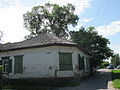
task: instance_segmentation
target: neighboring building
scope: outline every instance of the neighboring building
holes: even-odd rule
[[[1,62],[4,66],[4,68],[3,73],[7,75],[8,77],[12,79],[23,78],[45,78],[64,77],[74,77],[78,76],[81,77],[86,74],[89,74],[89,56],[77,47],[77,44],[71,42],[66,40],[61,39],[56,36],[52,34],[40,34],[40,35],[28,40],[26,40],[19,42],[14,43],[2,44],[2,49],[1,47],[0,54]]]

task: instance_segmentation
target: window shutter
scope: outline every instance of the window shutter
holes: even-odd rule
[[[82,58],[82,69],[85,69],[84,57],[83,55]]]
[[[19,73],[23,73],[23,56],[14,56],[15,60],[14,67],[14,72],[15,74]]]
[[[79,53],[78,56],[78,60],[79,70],[85,69],[84,56],[81,57]]]
[[[86,61],[87,65],[87,69],[88,71],[90,67],[89,64],[89,59],[87,57]]]
[[[9,65],[8,70],[10,74],[12,71],[12,59],[9,59]]]
[[[9,58],[11,57],[8,56],[6,57],[2,57],[3,70],[3,73],[7,74],[8,72],[9,74]]]
[[[79,53],[78,55],[78,60],[79,70],[81,70],[81,58]]]
[[[2,60],[0,60],[0,65],[2,65]]]

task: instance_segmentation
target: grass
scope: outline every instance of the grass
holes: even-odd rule
[[[113,86],[116,88],[120,88],[120,70],[112,70],[112,74]]]
[[[53,88],[51,87],[45,87],[34,85],[6,85],[2,88],[7,89],[20,90],[51,90]]]
[[[117,79],[113,80],[113,86],[116,88],[120,88],[120,79]]]

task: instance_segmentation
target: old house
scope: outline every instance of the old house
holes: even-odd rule
[[[52,34],[40,34],[40,35],[28,40],[25,40],[20,42],[4,44],[1,45],[0,56],[1,64],[5,65],[4,66],[3,73],[8,77],[12,79],[25,78],[38,78],[65,77],[70,77],[83,76],[87,74],[89,74],[89,57],[85,52],[78,48],[77,44],[66,40],[61,39],[56,36]]]

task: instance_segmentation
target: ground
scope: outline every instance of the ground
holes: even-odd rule
[[[108,82],[111,81],[111,71],[107,69],[100,69],[96,74],[89,78],[85,80],[83,80],[77,83],[80,83],[74,86],[75,85],[70,86],[69,84],[67,88],[67,86],[65,87],[66,86],[59,88],[61,87],[57,88],[59,87],[55,87],[53,88],[55,89],[46,87],[42,86],[44,87],[39,86],[41,87],[35,86],[34,85],[32,86],[27,87],[25,86],[27,85],[23,85],[24,88],[26,87],[27,89],[26,89],[23,90],[28,90],[29,89],[27,88],[32,88],[30,90],[33,90],[33,88],[36,90],[117,90],[112,87],[108,88],[108,86],[112,86],[112,83],[109,84]],[[24,89],[20,89],[21,90],[22,90]]]
[[[108,87],[108,81],[111,80],[110,71],[107,69],[101,69],[97,71],[99,72],[97,73],[93,76],[88,79],[87,79],[83,81],[82,81],[80,85],[75,87],[69,87],[59,88],[55,90],[109,90]]]

